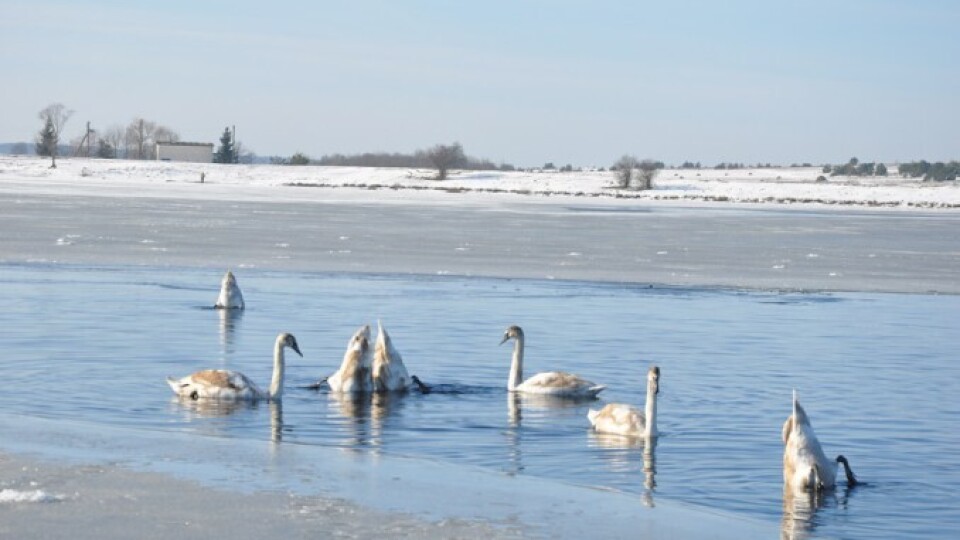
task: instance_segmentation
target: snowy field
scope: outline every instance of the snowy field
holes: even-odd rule
[[[453,171],[447,180],[437,182],[431,169],[259,165],[232,165],[68,158],[58,159],[58,169],[49,169],[49,159],[33,157],[0,156],[0,186],[11,181],[24,181],[56,191],[59,186],[84,186],[102,193],[112,187],[125,194],[132,188],[167,187],[164,191],[173,195],[177,187],[198,184],[203,174],[206,184],[243,187],[233,192],[240,198],[244,194],[264,196],[266,188],[283,188],[296,191],[296,198],[311,198],[304,191],[312,188],[329,198],[329,189],[338,188],[338,196],[362,196],[360,192],[394,192],[390,199],[428,200],[439,195],[470,195],[469,201],[475,202],[507,196],[513,199],[524,196],[529,200],[577,198],[594,202],[619,200],[692,204],[771,204],[916,209],[960,209],[960,182],[923,182],[918,179],[903,179],[896,175],[896,166],[890,166],[891,175],[887,177],[827,177],[826,183],[815,181],[822,173],[819,167],[722,170],[663,169],[654,181],[654,190],[642,192],[614,188],[614,173],[597,171],[575,172],[542,171],[538,172]]]

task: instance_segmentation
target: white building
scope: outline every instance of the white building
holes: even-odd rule
[[[199,163],[211,163],[213,159],[214,144],[210,143],[178,142],[156,142],[156,160],[161,161],[194,162]]]

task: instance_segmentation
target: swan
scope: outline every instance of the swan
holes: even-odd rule
[[[626,404],[610,403],[598,411],[592,409],[588,411],[587,416],[595,431],[599,433],[607,433],[638,437],[646,439],[657,437],[656,416],[657,407],[656,398],[659,391],[659,384],[660,370],[658,366],[653,366],[648,370],[645,412],[641,412],[635,407]]]
[[[371,350],[369,345],[370,337],[370,325],[364,325],[357,330],[350,339],[340,368],[325,380],[332,391],[347,393],[368,393],[373,391]]]
[[[294,335],[287,333],[282,333],[277,336],[274,348],[274,362],[272,378],[268,392],[263,392],[246,376],[240,372],[227,370],[203,370],[179,379],[168,377],[167,381],[174,393],[183,398],[198,399],[243,400],[255,400],[264,399],[272,401],[279,401],[282,395],[285,363],[284,356],[284,348],[288,347],[302,357],[301,353]]]
[[[228,270],[222,279],[221,284],[221,290],[215,305],[216,309],[244,309],[245,305],[241,291],[232,272]]]
[[[545,372],[539,373],[522,382],[522,369],[524,350],[524,334],[522,329],[515,325],[507,328],[501,341],[501,345],[512,338],[515,342],[508,382],[508,391],[515,392],[548,395],[559,397],[584,398],[593,398],[606,387],[595,384],[576,375],[564,372]]]
[[[814,432],[808,416],[798,402],[796,390],[793,391],[793,411],[782,426],[782,438],[785,445],[783,460],[784,485],[795,490],[822,490],[835,488],[838,463],[843,465],[848,486],[854,486],[859,483],[851,469],[848,461],[842,454],[834,460],[828,460]]]
[[[372,379],[375,392],[406,391],[413,382],[404,364],[400,354],[394,347],[389,335],[378,319],[378,333],[375,348],[372,371]]]

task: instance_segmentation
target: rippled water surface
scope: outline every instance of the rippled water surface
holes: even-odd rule
[[[786,530],[851,538],[949,537],[960,527],[959,399],[960,297],[949,296],[857,294],[788,294],[654,288],[571,282],[277,273],[242,269],[237,272],[249,309],[234,318],[212,309],[221,275],[215,271],[104,267],[0,266],[0,367],[8,390],[0,394],[0,414],[100,423],[154,432],[175,430],[222,438],[269,439],[436,460],[635,493],[648,504],[661,497],[740,513],[782,524]],[[432,394],[354,401],[300,388],[335,370],[352,331],[382,318],[411,371],[436,388]],[[780,426],[790,410],[790,392],[796,387],[828,455],[845,454],[866,486],[829,494],[818,501],[782,499]],[[294,332],[306,357],[288,356],[288,387],[281,412],[265,405],[206,406],[175,401],[163,379],[203,368],[237,368],[266,386],[270,376],[272,344],[278,331]],[[511,345],[497,346],[509,324],[521,324],[527,335],[526,375],[549,369],[568,370],[609,386],[597,403],[579,403],[518,399],[505,392]],[[646,370],[652,363],[661,366],[660,437],[654,449],[590,433],[586,411],[610,400],[643,404]]]

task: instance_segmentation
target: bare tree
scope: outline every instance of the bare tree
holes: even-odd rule
[[[128,157],[140,160],[146,159],[147,145],[156,127],[156,123],[140,118],[136,118],[127,126],[125,135]]]
[[[625,155],[611,166],[611,171],[613,171],[617,180],[617,187],[624,189],[629,189],[634,188],[638,190],[646,190],[651,189],[653,180],[657,174],[659,169],[663,167],[663,163],[658,161],[647,159],[641,161],[631,155]]]
[[[648,159],[645,159],[640,162],[638,167],[640,171],[637,177],[638,183],[636,189],[641,190],[648,190],[653,188],[653,180],[659,171],[663,166],[662,162],[660,162]]]
[[[614,172],[617,183],[617,187],[624,189],[628,189],[631,184],[635,170],[639,167],[640,162],[637,158],[631,155],[624,155],[616,162],[610,168]]]
[[[51,168],[56,168],[56,158],[58,150],[59,140],[64,126],[72,115],[74,111],[66,108],[62,103],[53,103],[39,112],[38,116],[45,125],[39,134],[37,144],[37,153],[40,155],[49,155],[52,160]]]
[[[123,143],[125,142],[125,128],[115,124],[106,129],[100,136],[100,141],[106,141],[107,143],[113,150],[114,157],[120,158],[127,157]]]
[[[124,136],[127,148],[127,157],[134,159],[155,159],[156,142],[176,142],[180,140],[178,134],[170,128],[142,118],[135,118],[126,128]]]
[[[439,144],[426,151],[426,155],[429,160],[438,171],[437,180],[443,180],[447,178],[449,169],[460,165],[466,161],[466,158],[461,144],[456,142],[451,145],[445,145]]]

